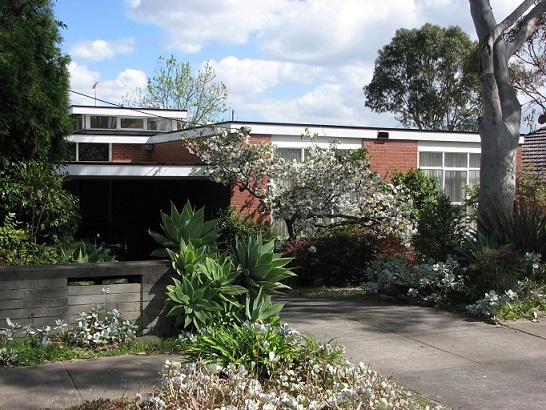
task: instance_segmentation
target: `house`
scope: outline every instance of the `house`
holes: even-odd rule
[[[523,144],[522,155],[522,164],[525,166],[532,166],[535,170],[544,174],[546,173],[546,127],[530,133],[525,136],[525,143]]]
[[[70,177],[68,187],[79,196],[83,221],[102,221],[122,232],[134,257],[145,258],[157,246],[147,233],[147,229],[160,230],[159,210],[168,211],[172,200],[179,208],[188,200],[196,207],[204,207],[211,216],[221,209],[231,205],[248,214],[256,216],[258,204],[244,192],[217,184],[209,180],[205,174],[206,165],[184,148],[180,136],[212,135],[220,128],[235,130],[244,127],[251,127],[251,142],[268,141],[274,143],[285,158],[303,158],[309,142],[300,138],[306,130],[320,137],[312,142],[326,147],[331,139],[339,140],[339,148],[346,149],[364,147],[371,153],[372,168],[386,179],[394,169],[404,171],[419,167],[429,174],[437,177],[442,187],[455,203],[464,200],[464,187],[479,182],[480,141],[478,133],[413,130],[409,129],[231,121],[219,123],[206,127],[183,131],[186,111],[74,106],[69,110],[73,121],[73,132],[67,139],[73,143],[71,159],[65,166]]]

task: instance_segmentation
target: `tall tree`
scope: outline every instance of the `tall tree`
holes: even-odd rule
[[[513,84],[519,96],[523,96],[525,100],[522,105],[523,115],[523,122],[533,131],[537,125],[537,119],[540,124],[546,123],[546,91],[543,86],[546,82],[546,16],[542,15],[537,21],[537,27],[533,33],[518,51],[514,55],[510,68]],[[514,29],[510,32],[508,38],[512,38],[520,25],[516,25]]]
[[[221,120],[222,115],[227,109],[225,104],[227,97],[227,89],[224,83],[216,80],[216,73],[208,62],[194,76],[189,62],[179,63],[173,55],[169,58],[159,57],[153,77],[148,79],[146,90],[138,88],[132,93],[125,96],[123,105],[153,108],[187,110],[189,126],[202,125]]]
[[[284,221],[290,238],[295,239],[299,233],[311,234],[316,229],[345,225],[364,225],[378,237],[397,236],[403,241],[408,241],[413,228],[410,216],[411,209],[405,193],[394,193],[392,187],[380,179],[378,175],[371,171],[368,153],[365,149],[341,150],[333,140],[327,149],[311,143],[306,158],[302,162],[282,158],[277,151],[277,147],[269,142],[250,143],[250,129],[246,127],[231,133],[224,129],[219,129],[217,134],[203,138],[185,138],[184,145],[208,165],[206,172],[212,180],[245,191],[261,202],[265,210],[270,210],[275,219]],[[315,139],[307,132],[301,137]]]
[[[407,127],[416,127],[420,129],[469,131],[477,129],[480,112],[479,95],[479,67],[476,63],[476,45],[460,27],[443,28],[432,24],[426,24],[419,29],[399,29],[389,44],[382,48],[376,61],[373,77],[370,83],[364,87],[365,106],[376,112],[393,112],[397,120]]]
[[[0,167],[5,167],[9,162],[29,160],[56,161],[64,158],[66,146],[65,137],[70,132],[70,123],[67,110],[69,102],[68,92],[69,88],[68,57],[62,54],[58,45],[61,40],[59,29],[64,25],[55,20],[50,0],[12,0],[0,2]]]
[[[509,67],[509,59],[523,45],[536,29],[537,20],[546,10],[546,0],[525,0],[500,23],[495,20],[489,0],[469,0],[471,13],[480,44],[480,56],[482,68],[481,83],[484,112],[480,126],[481,148],[480,185],[478,212],[480,217],[486,216],[494,209],[507,214],[513,210],[516,184],[516,161],[517,149],[520,136],[521,106],[510,78]],[[517,22],[519,26],[510,38],[505,35]]]

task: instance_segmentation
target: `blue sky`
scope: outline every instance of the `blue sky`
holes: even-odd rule
[[[228,104],[236,120],[364,126],[398,126],[391,114],[376,114],[365,108],[362,87],[371,80],[377,50],[389,43],[397,28],[417,28],[428,22],[443,26],[458,25],[475,38],[467,0],[168,0],[58,0],[54,2],[56,18],[68,26],[61,31],[64,40],[61,46],[63,52],[71,55],[71,88],[94,97],[93,83],[97,82],[96,97],[119,104],[123,96],[146,84],[146,78],[152,76],[158,57],[174,55],[180,63],[188,61],[195,71],[208,61],[214,68],[218,79],[226,84],[228,91]],[[519,4],[519,0],[490,0],[498,22]],[[93,105],[95,100],[71,94],[72,103]]]

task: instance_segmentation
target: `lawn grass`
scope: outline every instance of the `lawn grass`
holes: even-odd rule
[[[151,342],[139,342],[138,340],[124,345],[113,345],[101,347],[89,348],[76,347],[55,343],[48,347],[31,345],[28,341],[18,340],[11,342],[8,347],[17,355],[17,359],[16,366],[32,366],[49,362],[60,361],[65,361],[79,359],[90,359],[131,354],[139,355],[180,353],[181,351],[178,343],[175,338],[169,338],[161,339],[157,338],[157,341]]]

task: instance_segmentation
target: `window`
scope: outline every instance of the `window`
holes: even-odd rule
[[[419,167],[427,174],[437,179],[439,185],[452,202],[460,203],[465,200],[465,187],[475,185],[479,183],[480,154],[476,153],[424,152],[419,152]]]
[[[84,129],[83,122],[83,116],[81,115],[72,115],[71,117],[72,127],[72,131],[78,131]]]
[[[170,120],[162,119],[148,119],[147,122],[147,130],[160,131],[166,132],[167,131],[171,131],[171,122]]]
[[[143,119],[133,118],[121,118],[121,128],[140,129],[144,129],[144,121]]]
[[[110,144],[104,143],[77,143],[76,152],[76,161],[97,161],[108,162],[110,159]]]
[[[90,116],[90,126],[91,128],[100,129],[116,129],[117,127],[117,122],[116,117],[108,116]]]
[[[279,157],[283,158],[288,161],[295,160],[299,162],[302,162],[308,157],[309,153],[308,149],[298,148],[278,148],[277,153]]]

